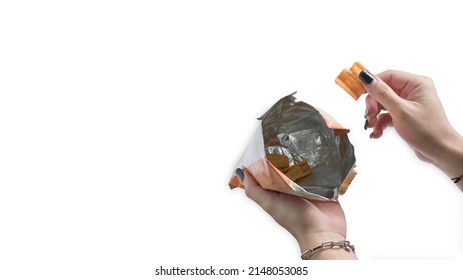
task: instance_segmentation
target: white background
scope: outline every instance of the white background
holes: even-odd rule
[[[405,269],[405,275],[441,276],[440,268],[448,272],[460,265],[463,252],[463,196],[446,176],[432,166],[422,163],[391,129],[379,140],[371,140],[363,129],[364,97],[356,102],[333,82],[337,74],[357,60],[376,73],[389,69],[398,69],[432,77],[450,121],[458,131],[463,132],[461,75],[463,62],[461,31],[463,20],[457,1],[401,1],[380,2],[366,1],[195,1],[2,1],[0,5],[0,279],[155,279],[154,270],[160,266],[246,267],[260,265],[310,266],[311,279],[326,279],[327,275],[362,274],[387,279],[398,274],[393,268]],[[229,190],[227,183],[236,162],[258,124],[256,119],[281,97],[297,90],[298,99],[323,109],[351,130],[350,138],[356,149],[358,175],[341,201],[348,220],[348,238],[356,247],[361,262],[356,264],[335,262],[305,263],[299,261],[299,249],[294,239],[240,190]],[[371,262],[365,260],[399,260],[394,262]]]

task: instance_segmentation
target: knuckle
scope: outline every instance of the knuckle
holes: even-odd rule
[[[426,76],[422,76],[420,77],[421,79],[422,84],[426,85],[427,86],[434,86],[434,83],[432,78]]]
[[[411,80],[411,81],[413,85],[420,86],[426,86],[424,87],[433,86],[434,84],[433,79],[427,76],[417,75]]]

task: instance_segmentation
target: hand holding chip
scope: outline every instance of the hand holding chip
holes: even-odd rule
[[[376,139],[381,137],[385,128],[389,126],[394,127],[399,136],[412,148],[419,159],[433,164],[444,172],[452,179],[457,176],[463,174],[463,138],[452,126],[448,120],[438,96],[432,79],[405,72],[389,70],[375,76],[366,71],[360,72],[359,77],[368,92],[366,99],[365,127],[373,128],[370,138]],[[463,191],[463,180],[455,182]]]

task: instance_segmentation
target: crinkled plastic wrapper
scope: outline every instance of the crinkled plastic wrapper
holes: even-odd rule
[[[261,124],[252,137],[245,151],[236,165],[234,173],[230,178],[229,185],[232,189],[244,186],[236,172],[247,171],[265,189],[301,196],[312,199],[327,200],[336,200],[339,194],[343,194],[355,176],[355,161],[354,148],[347,136],[349,130],[344,128],[327,114],[302,101],[297,102],[294,93],[281,99],[276,103],[260,118]]]

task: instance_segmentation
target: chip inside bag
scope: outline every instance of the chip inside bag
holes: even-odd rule
[[[238,175],[244,171],[249,174],[265,189],[281,192],[313,199],[326,200],[336,200],[339,194],[343,194],[347,189],[356,174],[354,148],[347,135],[349,130],[343,127],[325,112],[301,101],[296,102],[295,92],[284,97],[274,104],[264,115],[259,118],[260,124],[251,139],[246,149],[237,163],[229,182],[230,188],[243,187],[243,183]]]

